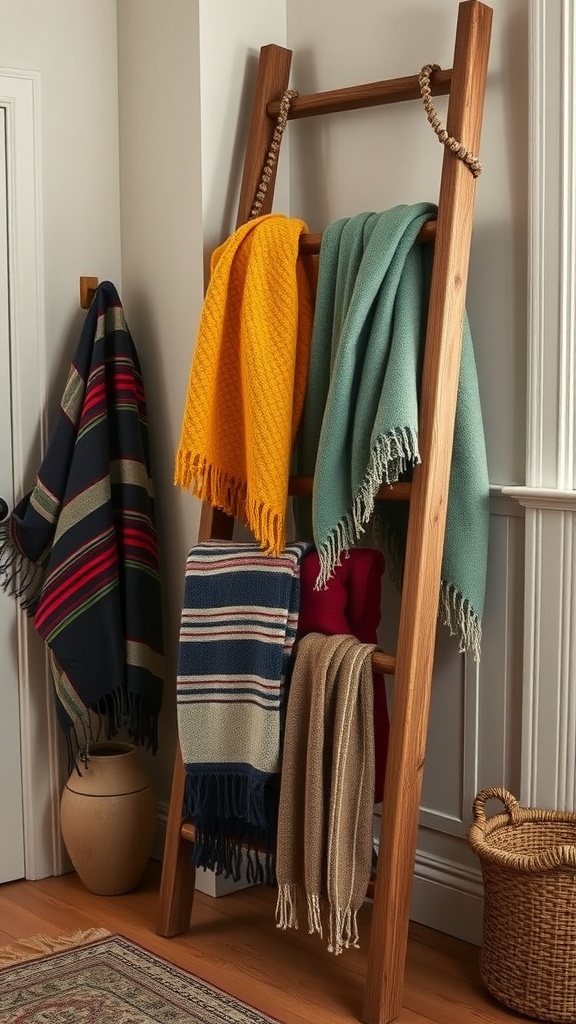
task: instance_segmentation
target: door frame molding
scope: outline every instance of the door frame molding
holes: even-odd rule
[[[529,93],[529,283],[526,487],[506,487],[504,491],[526,507],[525,591],[521,801],[526,804],[572,811],[576,805],[576,702],[574,698],[574,651],[576,644],[576,573],[573,566],[576,547],[576,330],[576,144],[573,70],[576,53],[576,19],[573,0],[530,0],[529,45],[530,88]]]
[[[44,301],[40,100],[40,73],[32,71],[0,67],[0,105],[6,109],[9,266],[11,395],[14,496],[18,501],[32,486],[46,446],[47,430],[46,401],[46,347]],[[22,609],[17,610],[17,640],[23,798],[25,877],[30,880],[61,873],[63,860],[59,818],[59,797],[62,773],[62,763],[52,690],[44,646]]]

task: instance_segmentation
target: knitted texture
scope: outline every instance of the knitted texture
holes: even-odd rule
[[[437,213],[434,205],[422,203],[411,206],[398,206],[382,214],[366,213],[334,223],[324,233],[320,256],[318,288],[307,395],[298,445],[297,472],[314,476],[311,524],[307,522],[303,502],[298,502],[299,536],[313,537],[321,558],[320,587],[326,583],[345,551],[359,541],[368,526],[374,542],[387,543],[393,566],[400,570],[405,545],[407,514],[398,502],[375,502],[379,485],[405,479],[420,458],[418,443],[418,405],[432,260],[432,247],[416,243],[420,229]],[[442,619],[459,638],[461,648],[479,657],[486,574],[489,513],[488,474],[482,418],[471,335],[465,315],[448,503],[440,599]]]
[[[254,219],[241,227],[212,255],[211,278],[203,307],[189,381],[179,447],[176,458],[175,482],[245,523],[266,553],[280,554],[285,542],[285,519],[290,455],[299,422],[306,388],[313,309],[313,264],[298,257],[299,235],[307,229],[303,221],[272,214]]]
[[[381,586],[385,563],[383,554],[378,550],[367,548],[354,548],[335,570],[324,589],[314,587],[320,567],[318,552],[310,549],[303,557],[300,572],[300,603],[298,623],[298,636],[314,632],[331,635],[350,634],[363,643],[377,644],[377,631],[381,617]],[[383,674],[374,673],[374,686],[375,803],[382,801],[383,797],[389,734],[389,720],[385,684]]]
[[[309,931],[323,935],[322,904],[327,902],[329,930],[328,951],[338,954],[350,945],[358,947],[357,913],[364,900],[371,869],[374,777],[372,682],[371,657],[374,646],[362,644],[349,636],[327,636],[310,633],[298,643],[288,705],[278,825],[277,874],[279,888],[276,916],[278,928],[298,927],[298,900],[306,898]]]
[[[48,649],[56,693],[58,717],[68,739],[71,762],[77,746],[84,748],[101,728],[110,736],[126,724],[131,740],[157,749],[157,727],[164,677],[161,594],[149,455],[146,403],[139,361],[116,289],[105,281],[98,287],[86,317],[67,381],[55,427],[33,489],[20,502],[0,531],[0,576],[4,575],[4,586],[22,599]]]
[[[266,880],[272,882],[281,749],[281,731],[284,708],[284,688],[297,626],[299,595],[299,563],[306,545],[290,544],[277,558],[263,554],[255,543],[231,544],[212,540],[193,547],[187,561],[179,646],[177,702],[180,745],[186,772],[185,813],[196,825],[195,864],[239,879],[244,846],[247,850],[249,878],[262,881],[262,866],[255,851],[262,845],[267,849]]]

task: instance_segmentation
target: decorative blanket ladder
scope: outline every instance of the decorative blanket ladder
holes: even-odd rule
[[[395,680],[382,823],[362,1019],[365,1024],[389,1024],[401,1011],[412,882],[425,751],[451,456],[477,168],[464,161],[462,152],[477,153],[479,148],[493,10],[477,0],[459,3],[453,69],[432,71],[430,94],[449,95],[446,133],[438,137],[445,143],[436,222],[429,222],[423,233],[427,239],[436,237],[422,381],[419,434],[422,462],[413,471],[412,483],[385,488],[386,499],[409,500],[409,524],[396,655],[374,652],[374,670],[395,675]],[[282,96],[288,87],[292,51],[272,44],[261,49],[255,97],[246,151],[237,225],[248,220],[273,141]],[[195,885],[190,846],[194,841],[194,823],[182,821],[184,770],[179,749],[176,755],[163,865],[157,933],[168,938],[189,929]],[[416,99],[420,96],[419,76],[412,76],[293,98],[287,116],[291,119]],[[204,502],[197,539],[231,539],[234,520]],[[276,166],[274,162],[259,213],[271,213]],[[290,482],[290,495],[311,494],[312,480],[293,478]],[[301,248],[308,253],[319,251],[321,236],[302,235]]]

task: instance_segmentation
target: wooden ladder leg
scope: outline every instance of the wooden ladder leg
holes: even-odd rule
[[[462,330],[476,180],[462,161],[447,149],[444,154],[422,381],[420,428],[421,464],[414,470],[410,509],[382,824],[362,1021],[366,1024],[390,1024],[401,1012],[414,862],[415,858],[435,640],[448,489],[462,338]],[[446,131],[476,154],[479,148],[491,25],[492,10],[476,0],[460,3]]]
[[[185,772],[179,742],[176,751],[163,860],[156,931],[166,938],[189,930],[195,889],[195,868],[192,857],[193,830],[188,828],[183,835],[183,808],[185,781]],[[202,506],[198,535],[198,542],[214,538],[230,540],[233,534],[234,520],[223,512],[204,502]]]
[[[193,902],[195,882],[195,869],[192,859],[192,848],[190,842],[183,838],[181,833],[185,775],[180,748],[178,743],[175,758],[163,861],[156,932],[161,936],[171,937],[189,929]]]

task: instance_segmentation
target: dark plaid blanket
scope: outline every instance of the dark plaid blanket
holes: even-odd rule
[[[96,731],[112,736],[124,725],[132,741],[157,750],[157,718],[162,701],[163,673],[162,617],[158,559],[149,458],[145,396],[138,358],[115,287],[107,281],[99,285],[85,321],[60,406],[57,422],[33,490],[23,498],[0,529],[0,581],[3,587],[21,599],[48,648],[56,692],[59,719],[69,741],[69,755],[88,746]]]

